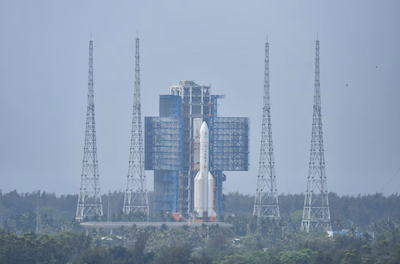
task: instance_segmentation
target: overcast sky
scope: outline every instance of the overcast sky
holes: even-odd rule
[[[242,116],[251,118],[251,169],[247,172],[226,172],[225,192],[236,191],[248,194],[255,194],[260,148],[264,60],[264,46],[267,34],[270,44],[270,74],[273,135],[278,193],[305,193],[309,162],[313,100],[315,42],[318,33],[320,44],[322,110],[328,190],[342,194],[358,195],[383,191],[386,195],[398,192],[400,188],[400,172],[383,188],[400,166],[400,34],[400,0],[366,1],[200,1],[58,1],[0,0],[0,187],[5,193],[15,189],[20,193],[40,189],[60,194],[79,193],[84,141],[88,69],[88,44],[91,32],[94,43],[94,68],[97,141],[100,177],[102,192],[125,189],[128,166],[134,83],[134,41],[138,29],[141,46],[142,116],[158,116],[159,94],[169,94],[169,86],[185,79],[212,85],[212,93],[227,95],[220,103],[219,116]],[[146,171],[148,189],[153,190],[153,172]]]

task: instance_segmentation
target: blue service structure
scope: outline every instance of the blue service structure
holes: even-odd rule
[[[159,117],[145,117],[145,170],[154,170],[154,209],[180,213],[187,216],[191,215],[193,209],[194,179],[199,169],[199,165],[195,153],[196,120],[204,121],[208,124],[210,136],[209,141],[209,168],[214,178],[214,209],[217,214],[224,213],[225,199],[223,192],[223,183],[226,179],[225,171],[249,171],[249,118],[241,117],[218,117],[218,99],[223,99],[224,95],[211,95],[211,85],[198,85],[193,81],[180,81],[178,85],[170,86],[170,95],[160,95],[159,108]]]

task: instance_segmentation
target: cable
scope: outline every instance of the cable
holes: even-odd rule
[[[385,185],[382,189],[381,192],[382,194],[382,192],[386,187],[392,180],[395,176],[400,170],[400,168],[398,168],[398,169],[390,179]]]

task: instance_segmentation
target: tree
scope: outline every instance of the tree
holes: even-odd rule
[[[153,255],[150,253],[146,253],[147,240],[148,242],[150,235],[147,231],[142,233],[141,232],[135,243],[134,247],[127,252],[127,263],[142,264],[148,263],[148,261],[152,259]]]
[[[313,251],[309,249],[302,249],[304,250],[294,251],[286,251],[281,253],[279,258],[281,262],[287,264],[307,264],[311,257],[317,253],[318,252]]]
[[[400,243],[397,243],[394,248],[394,251],[390,260],[388,263],[389,264],[396,264],[400,263]]]
[[[192,251],[189,245],[185,244],[186,245],[169,247],[166,246],[162,247],[152,263],[157,264],[186,264],[190,262],[190,258]]]
[[[339,263],[344,264],[357,264],[361,263],[359,252],[355,249],[354,249],[351,251],[347,250],[345,251],[345,255],[341,262]]]

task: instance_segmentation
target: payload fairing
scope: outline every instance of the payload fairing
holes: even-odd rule
[[[206,122],[203,122],[200,129],[200,165],[199,171],[196,176],[194,182],[194,209],[197,213],[198,217],[211,217],[212,215],[216,215],[213,209],[214,195],[214,179],[209,170],[209,130]]]

